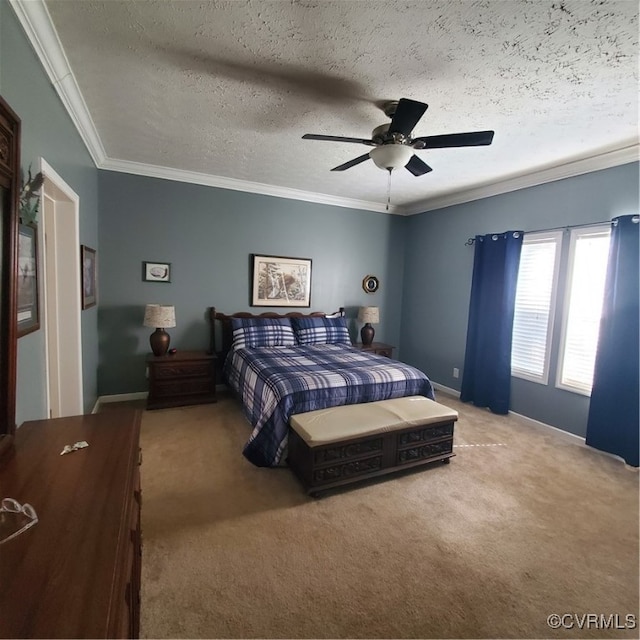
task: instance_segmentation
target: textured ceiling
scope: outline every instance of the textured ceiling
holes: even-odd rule
[[[392,173],[392,203],[405,208],[442,196],[638,143],[638,3],[634,0],[445,0],[304,0],[292,1],[46,0],[46,5],[108,160],[126,161],[237,180],[266,185],[383,205],[386,201],[388,175],[369,161],[340,173],[329,169],[371,150],[357,144],[301,140],[304,132],[369,138],[373,128],[388,121],[379,103],[404,97],[427,103],[430,107],[414,130],[414,136],[489,129],[496,131],[492,146],[418,151],[434,171],[418,178],[403,170]]]

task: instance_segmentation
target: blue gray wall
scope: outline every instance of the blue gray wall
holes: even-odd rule
[[[638,213],[638,162],[625,165],[426,213],[408,218],[405,231],[405,272],[401,330],[403,359],[424,370],[434,381],[459,391],[463,371],[474,248],[464,245],[467,239],[476,235],[515,229],[530,231],[610,220],[614,216]],[[561,323],[558,317],[555,323],[554,348],[551,355],[550,384],[546,386],[512,377],[512,410],[543,422],[580,435],[585,435],[589,398],[554,387],[558,339]],[[452,377],[453,367],[459,368],[461,378]]]
[[[0,93],[22,120],[22,167],[26,170],[31,163],[34,171],[38,170],[40,158],[44,158],[80,197],[80,242],[95,247],[98,243],[97,170],[81,138],[51,84],[9,4],[3,0],[0,4]],[[17,425],[26,420],[44,418],[46,411],[45,352],[44,329],[18,339]],[[90,411],[96,401],[98,352],[97,309],[82,311],[82,344],[85,411]]]
[[[98,378],[100,395],[147,390],[144,359],[149,352],[149,329],[142,326],[145,303],[173,304],[176,308],[177,326],[169,331],[172,345],[179,349],[206,349],[209,344],[208,308],[214,306],[225,314],[249,309],[250,257],[251,253],[308,258],[312,259],[311,310],[332,312],[345,305],[351,326],[352,339],[356,340],[361,325],[354,320],[360,305],[379,305],[382,322],[376,326],[376,339],[398,345],[400,336],[400,311],[402,299],[404,219],[388,215],[105,171],[99,173],[100,229],[99,290],[100,361]],[[172,266],[171,283],[142,282],[142,261],[169,262]],[[382,282],[377,294],[366,294],[360,285],[367,274],[376,275]],[[253,312],[297,310],[257,308]]]

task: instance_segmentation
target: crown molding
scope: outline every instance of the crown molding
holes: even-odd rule
[[[473,188],[447,194],[400,208],[399,214],[408,216],[506,193],[559,180],[638,161],[640,154],[640,146],[637,139],[625,140],[619,147],[613,149],[609,148],[588,157],[574,158],[562,163],[544,167],[537,170],[519,174],[502,180],[483,184]]]
[[[464,203],[632,162],[638,161],[640,148],[637,139],[627,141],[613,149],[609,148],[585,158],[573,158],[558,164],[543,166],[537,170],[519,174],[452,193],[448,193],[407,205],[391,205],[388,211],[383,203],[346,198],[212,175],[108,158],[47,9],[44,0],[8,0],[53,85],[85,144],[97,168],[258,194],[334,206],[407,216]]]
[[[225,177],[127,161],[106,158],[98,166],[102,169],[221,188],[342,207],[403,216],[408,216],[477,200],[629,163],[639,160],[640,146],[637,140],[626,140],[621,147],[613,150],[609,148],[586,158],[574,158],[567,162],[549,166],[530,172],[522,173],[505,179],[483,184],[463,191],[456,191],[408,205],[390,205],[389,211],[383,203],[334,196]]]
[[[397,207],[390,207],[388,212],[384,204],[362,200],[340,197],[254,182],[225,177],[134,162],[110,159],[106,159],[99,167],[101,169],[195,184],[282,198],[299,200],[326,205],[385,213],[397,213]]]
[[[43,0],[9,0],[12,7],[48,76],[84,142],[94,162],[98,167],[107,157],[100,138],[75,78],[46,6]]]

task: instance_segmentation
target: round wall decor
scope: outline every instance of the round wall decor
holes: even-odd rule
[[[378,278],[372,275],[368,275],[363,279],[362,286],[365,292],[370,293],[374,293],[378,290],[379,286],[379,282]]]

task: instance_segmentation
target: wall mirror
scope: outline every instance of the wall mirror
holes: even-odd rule
[[[17,241],[20,151],[20,120],[0,95],[0,282],[0,458],[10,449],[15,431],[15,423],[17,327],[16,285],[17,273]]]
[[[372,275],[368,275],[363,279],[362,286],[364,291],[368,293],[374,293],[378,290],[379,286],[379,281],[377,277]]]

